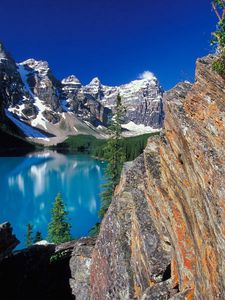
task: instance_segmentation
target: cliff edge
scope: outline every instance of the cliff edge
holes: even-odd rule
[[[115,299],[119,300],[134,299],[225,299],[225,279],[224,275],[225,243],[225,231],[224,222],[225,218],[224,161],[225,119],[225,79],[213,72],[212,67],[213,56],[209,55],[197,61],[196,68],[196,82],[192,85],[187,82],[180,83],[165,94],[164,99],[165,121],[162,136],[150,140],[143,154],[134,161],[126,164],[124,168],[121,180],[107,214],[103,221],[100,233],[93,252],[90,279],[90,298],[96,300]]]

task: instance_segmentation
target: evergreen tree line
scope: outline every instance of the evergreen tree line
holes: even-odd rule
[[[78,135],[76,136],[72,136],[67,138],[65,142],[58,144],[56,148],[57,150],[62,152],[81,153],[86,153],[91,155],[97,158],[102,159],[109,160],[109,154],[106,147],[107,143],[107,139],[98,139],[93,136],[85,135]],[[125,161],[129,161],[133,160],[142,153],[145,147],[146,147],[147,141],[150,136],[158,135],[157,131],[156,133],[149,133],[137,136],[131,137],[126,137],[119,140],[119,144],[122,149],[125,156]]]

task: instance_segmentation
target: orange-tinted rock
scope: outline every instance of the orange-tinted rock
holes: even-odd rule
[[[173,89],[166,93],[164,98],[165,118],[164,128],[161,137],[150,139],[142,157],[127,165],[124,169],[120,184],[111,206],[103,222],[93,255],[93,263],[91,267],[91,298],[95,300],[112,299],[143,299],[198,299],[225,299],[225,279],[224,272],[225,250],[224,223],[225,219],[224,160],[225,124],[225,83],[224,79],[212,71],[211,65],[213,57],[209,56],[197,61],[196,72],[196,81],[193,86],[186,82],[179,84]],[[161,270],[163,276],[158,276]],[[151,244],[155,237],[156,242]]]

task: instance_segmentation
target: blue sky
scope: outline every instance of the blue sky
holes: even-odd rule
[[[98,76],[103,84],[116,85],[128,82],[137,78],[142,72],[149,70],[157,76],[162,86],[166,89],[173,87],[176,83],[182,80],[194,80],[195,59],[213,51],[210,46],[211,32],[215,29],[216,19],[211,9],[211,1],[205,0],[121,0],[28,0],[1,0],[0,39],[18,62],[32,57],[36,59],[47,60],[56,77],[60,79],[74,73],[86,85],[93,77]]]

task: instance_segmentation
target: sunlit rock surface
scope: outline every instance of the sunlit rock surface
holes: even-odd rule
[[[225,299],[225,279],[224,275],[225,243],[224,236],[225,232],[224,223],[225,218],[224,164],[225,118],[224,114],[225,106],[225,80],[212,71],[211,65],[213,57],[209,56],[197,61],[196,72],[196,81],[193,86],[186,82],[180,84],[165,94],[165,121],[164,130],[161,136],[150,140],[144,154],[134,161],[125,165],[120,184],[104,221],[93,254],[93,262],[91,268],[91,299],[143,299]]]

